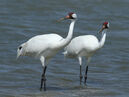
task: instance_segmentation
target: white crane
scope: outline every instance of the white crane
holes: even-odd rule
[[[82,78],[81,64],[82,66],[82,57],[88,58],[87,59],[87,64],[85,72],[84,80],[84,84],[86,84],[87,76],[88,68],[88,64],[90,61],[91,57],[98,49],[102,48],[105,42],[107,29],[109,28],[109,24],[108,22],[104,22],[102,27],[99,33],[102,32],[102,35],[100,41],[95,37],[97,36],[91,35],[85,35],[76,37],[71,40],[71,41],[65,48],[64,56],[72,58],[78,58],[80,66],[80,85],[82,81],[83,76]]]
[[[56,53],[70,43],[71,39],[72,39],[74,26],[77,16],[76,14],[71,12],[71,13],[68,14],[65,18],[61,18],[60,20],[69,19],[71,20],[71,24],[70,25],[68,34],[66,38],[64,38],[57,34],[50,34],[38,35],[33,37],[26,42],[22,44],[18,47],[17,54],[17,59],[20,56],[30,56],[39,58],[41,62],[43,69],[43,71],[41,79],[41,83],[40,90],[42,90],[42,85],[44,88],[44,92],[46,89],[46,78],[45,73],[47,68],[48,60],[52,58]]]

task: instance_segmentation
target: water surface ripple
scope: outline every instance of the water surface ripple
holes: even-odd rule
[[[129,0],[80,0],[82,1],[74,0],[1,0],[0,7],[0,97],[48,97],[96,97],[128,97],[129,93],[129,47],[128,43],[129,39],[129,14],[127,10],[129,9]],[[89,34],[93,34],[99,36],[97,33],[103,21],[110,21],[110,28],[107,34],[107,38],[104,47],[93,56],[92,60],[89,67],[87,86],[82,85],[81,87],[79,84],[79,65],[77,59],[64,59],[64,58],[60,51],[50,62],[48,66],[47,73],[47,92],[39,91],[41,72],[42,68],[39,60],[26,57],[22,57],[18,60],[16,60],[16,51],[18,46],[22,43],[26,41],[30,38],[36,35],[51,33],[56,33],[64,37],[66,37],[68,30],[69,24],[70,22],[66,21],[59,23],[55,21],[64,16],[70,11],[76,12],[78,16],[78,19],[75,25],[74,33],[74,37],[80,35]],[[83,73],[85,68],[85,60],[83,60]]]

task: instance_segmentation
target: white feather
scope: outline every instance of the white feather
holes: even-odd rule
[[[44,59],[46,61],[47,61],[55,55],[59,50],[63,48],[71,41],[73,34],[73,30],[76,19],[72,20],[73,19],[69,19],[71,20],[71,24],[70,25],[68,34],[66,38],[64,38],[60,36],[57,34],[52,34],[38,35],[33,37],[26,42],[22,44],[18,47],[17,54],[17,59],[20,56],[28,56],[37,57],[41,59],[39,60]],[[40,57],[45,57],[43,58]],[[41,63],[44,64],[46,63]]]
[[[80,85],[82,81],[82,71],[81,73],[82,68],[81,70],[82,66],[81,67],[82,63],[82,57],[88,58],[87,59],[87,65],[84,78],[85,78],[84,83],[86,84],[87,75],[88,69],[88,64],[90,61],[91,57],[98,49],[102,48],[105,42],[106,36],[106,31],[108,30],[104,29],[102,33],[102,36],[100,41],[95,37],[97,36],[91,35],[85,35],[76,37],[73,39],[71,41],[65,48],[64,50],[66,51],[63,53],[65,57],[75,58],[79,58],[78,59],[80,66]]]

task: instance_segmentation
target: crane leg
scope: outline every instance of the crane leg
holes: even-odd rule
[[[79,62],[80,66],[80,84],[81,86],[82,78],[83,78],[82,75],[82,58],[80,57],[78,57]]]
[[[86,66],[85,77],[84,75],[85,80],[84,78],[84,84],[86,84],[87,77],[88,67],[89,66]]]
[[[82,78],[83,78],[82,75],[82,67],[81,69],[82,66],[80,64],[80,84],[81,86]]]
[[[46,65],[43,69],[42,78],[41,76],[41,81],[40,92],[42,89],[42,85],[44,87],[44,91],[46,91],[46,76],[45,75],[47,67]]]

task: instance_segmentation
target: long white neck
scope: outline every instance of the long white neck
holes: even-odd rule
[[[102,33],[101,39],[99,43],[100,44],[99,48],[102,48],[104,44],[106,39],[106,35],[107,29],[104,29]]]
[[[61,42],[59,46],[60,47],[64,47],[70,43],[72,38],[73,34],[74,25],[76,20],[71,20],[71,25],[70,23],[69,31],[67,37],[63,40]]]

